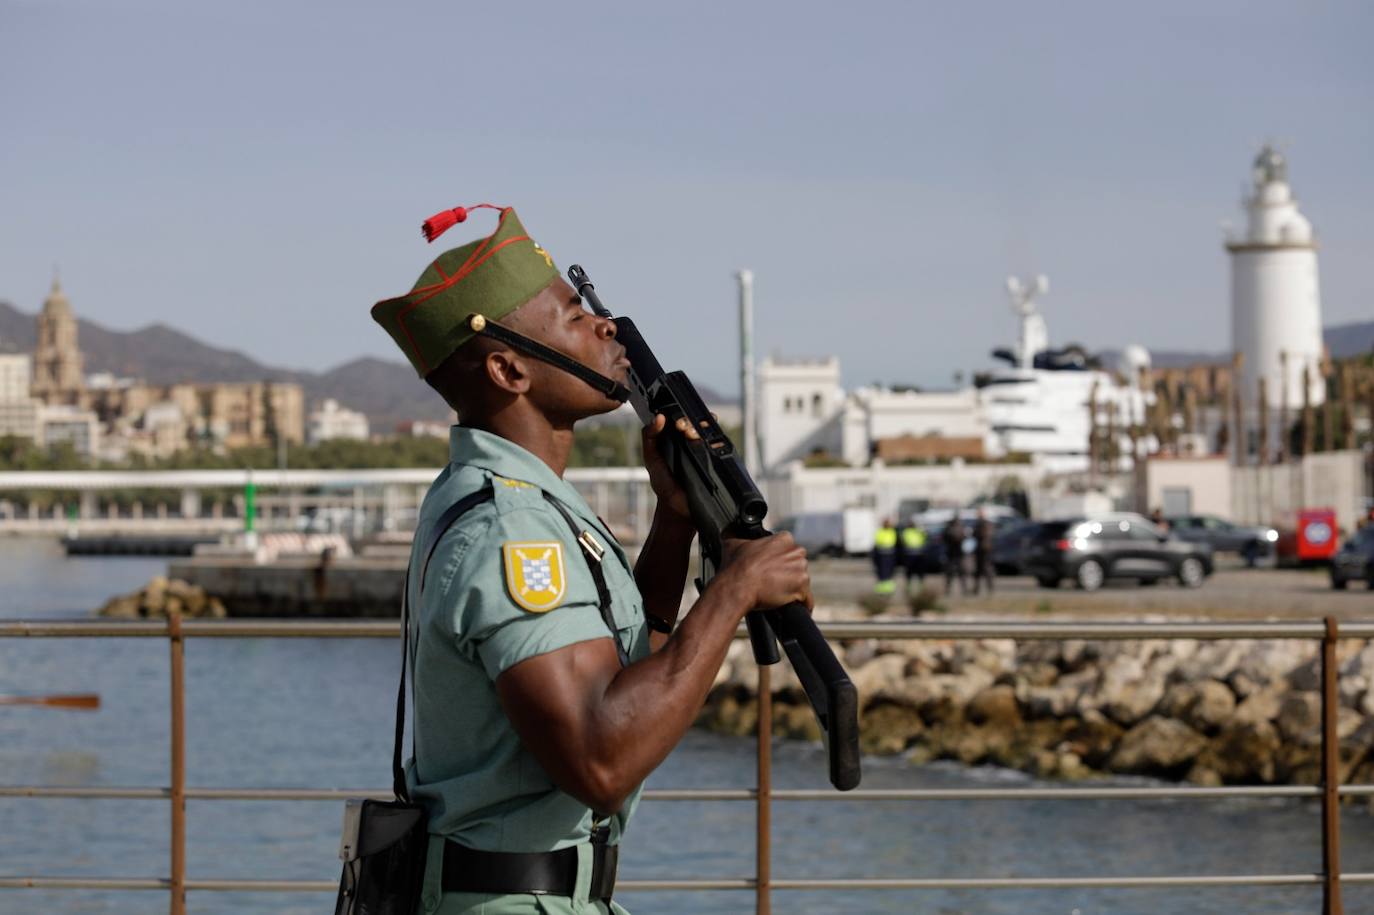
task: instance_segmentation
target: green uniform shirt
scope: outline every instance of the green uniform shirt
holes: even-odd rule
[[[570,525],[542,493],[553,495],[606,550],[601,566],[612,598],[614,623],[632,663],[650,652],[641,597],[622,549],[575,489],[532,453],[496,435],[455,425],[451,432],[450,462],[432,485],[421,507],[416,540],[418,545],[449,506],[484,487],[493,487],[494,498],[469,510],[444,534],[433,554],[412,626],[415,757],[407,763],[407,781],[414,799],[429,808],[429,833],[481,850],[513,852],[551,851],[588,842],[593,815],[585,805],[559,789],[520,741],[501,708],[494,686],[498,676],[518,662],[580,642],[610,637],[587,560]],[[496,897],[459,894],[468,904],[449,897],[439,911],[583,911],[553,897]],[[641,794],[638,787],[609,823],[611,844],[617,844]],[[418,547],[411,555],[411,583],[419,582]]]

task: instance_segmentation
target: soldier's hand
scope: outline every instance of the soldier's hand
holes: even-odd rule
[[[724,545],[723,565],[718,577],[725,577],[746,596],[747,605],[742,610],[770,609],[796,602],[803,603],[809,610],[813,605],[809,569],[805,549],[796,544],[791,534],[784,532],[756,540],[727,540]]]

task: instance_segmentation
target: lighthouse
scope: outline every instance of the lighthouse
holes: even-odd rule
[[[1232,325],[1233,351],[1243,357],[1239,391],[1247,413],[1254,415],[1259,401],[1260,379],[1264,379],[1265,397],[1270,411],[1284,405],[1292,409],[1304,404],[1303,381],[1305,368],[1311,404],[1320,404],[1326,395],[1321,373],[1323,346],[1316,245],[1311,223],[1301,214],[1287,179],[1287,161],[1281,152],[1266,144],[1253,162],[1251,189],[1243,201],[1248,223],[1243,236],[1230,238],[1225,246],[1231,257]]]

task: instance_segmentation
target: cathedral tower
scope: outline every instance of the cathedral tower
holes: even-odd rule
[[[58,279],[54,278],[52,289],[44,304],[37,321],[38,337],[33,363],[32,396],[50,405],[67,404],[78,405],[84,390],[82,358],[77,341],[77,324],[69,300],[63,292]]]

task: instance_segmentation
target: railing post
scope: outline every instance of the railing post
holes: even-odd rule
[[[756,915],[771,915],[771,668],[761,663],[758,667],[757,702],[757,778],[756,811]]]
[[[1323,906],[1323,915],[1342,915],[1340,852],[1339,743],[1337,725],[1339,705],[1336,646],[1338,635],[1338,625],[1335,617],[1327,616],[1325,620],[1325,635],[1322,642],[1321,666],[1322,676],[1322,748]]]
[[[169,613],[168,618],[168,631],[170,646],[170,698],[171,712],[170,735],[170,790],[171,812],[170,850],[170,915],[186,915],[185,885],[185,730],[184,707],[184,646],[180,613]]]

